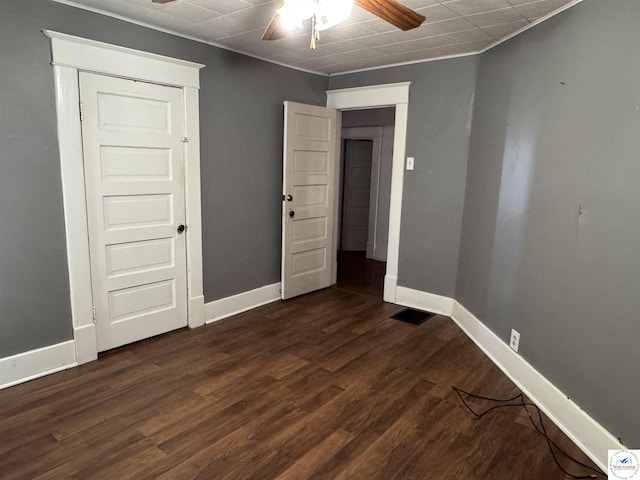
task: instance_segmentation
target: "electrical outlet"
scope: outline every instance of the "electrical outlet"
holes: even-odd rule
[[[414,157],[407,157],[406,169],[409,170],[413,170],[414,168]]]
[[[516,352],[518,352],[519,345],[520,335],[516,330],[512,329],[511,334],[510,343],[510,347]]]

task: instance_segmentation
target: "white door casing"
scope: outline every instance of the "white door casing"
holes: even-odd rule
[[[410,82],[396,83],[339,89],[327,91],[327,107],[342,110],[346,110],[395,106],[395,115],[393,157],[389,219],[389,234],[387,260],[384,289],[384,300],[393,304],[396,300],[400,231],[404,166],[404,160],[406,148],[406,141]],[[337,271],[331,272],[334,279]],[[335,238],[335,245],[339,244]]]
[[[369,252],[368,246],[374,243],[369,239],[374,230],[370,216],[370,212],[375,212],[375,204],[371,205],[372,165],[372,156],[373,142],[365,140],[346,140],[344,163],[344,183],[342,215],[341,249],[347,251],[367,251],[367,257],[371,256],[373,252]]]
[[[285,101],[283,176],[282,266],[282,298],[285,299],[330,286],[336,262],[335,236],[337,219],[337,203],[336,199],[337,173],[336,166],[339,146],[340,116],[337,110]]]
[[[92,318],[92,299],[87,216],[81,131],[79,112],[79,72],[86,71],[179,87],[183,93],[186,123],[185,130],[188,143],[184,143],[185,161],[185,188],[187,229],[186,233],[187,259],[188,323],[191,328],[204,325],[204,304],[202,270],[202,240],[200,190],[199,123],[199,71],[204,65],[94,41],[51,31],[44,31],[51,41],[63,196],[69,278],[71,294],[71,311],[77,362],[81,364],[97,358],[96,330]]]
[[[82,127],[93,299],[96,316],[98,351],[103,351],[182,327],[187,325],[187,312],[184,180],[184,154],[183,150],[184,120],[183,96],[179,88],[81,72],[79,76],[82,111]]]

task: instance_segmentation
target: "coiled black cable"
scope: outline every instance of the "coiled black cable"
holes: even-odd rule
[[[550,452],[558,468],[566,475],[574,479],[586,479],[602,477],[607,479],[607,475],[603,472],[577,460],[566,452],[550,439],[543,421],[542,414],[539,407],[533,403],[525,401],[524,395],[521,393],[509,399],[499,399],[481,396],[463,390],[454,386],[451,387],[456,393],[466,408],[475,416],[480,418],[494,410],[501,408],[512,407],[521,407],[526,411],[533,427],[540,435],[544,437],[549,447]],[[594,474],[582,475],[576,475],[569,473],[560,463],[553,448],[575,463],[595,473]],[[463,395],[478,399],[500,403],[479,413],[474,410],[466,401]],[[528,407],[532,407],[536,410],[540,427],[536,423]],[[518,400],[520,400],[516,403],[510,403]]]

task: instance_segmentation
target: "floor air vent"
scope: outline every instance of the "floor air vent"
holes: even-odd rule
[[[408,308],[397,313],[390,317],[391,318],[415,325],[420,325],[435,315],[435,313],[422,311],[417,310]]]

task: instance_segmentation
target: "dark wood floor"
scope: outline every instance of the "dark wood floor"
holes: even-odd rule
[[[402,308],[380,301],[383,265],[371,265],[379,275],[347,275],[338,287],[270,305],[194,330],[181,330],[104,354],[95,362],[0,391],[0,479],[94,479],[231,479],[521,479],[550,480],[564,478],[551,459],[546,443],[531,427],[527,416],[517,410],[497,412],[478,420],[469,415],[451,389],[452,385],[492,397],[512,396],[518,390],[447,317],[437,316],[418,327],[388,318]],[[585,462],[587,458],[553,427],[553,438]]]
[[[338,251],[338,283],[334,288],[360,294],[371,295],[381,299],[383,295],[383,291],[384,277],[386,269],[386,263],[372,260],[365,258],[365,252],[354,252]]]

